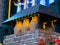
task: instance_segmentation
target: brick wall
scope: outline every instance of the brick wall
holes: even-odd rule
[[[38,36],[38,31],[31,31],[26,33],[23,34],[23,33],[18,34],[14,35],[16,34],[9,35],[4,37],[3,45],[20,45],[24,44],[28,45],[39,44],[35,42],[38,42],[38,38],[37,40]]]
[[[42,38],[44,42],[45,43],[47,39],[51,36],[51,38],[57,38],[58,34],[59,36],[60,34],[53,32],[41,30],[39,32],[39,29],[31,31],[24,33],[17,34],[15,35],[16,34],[9,35],[4,37],[3,45],[24,45],[22,44],[29,45],[38,45],[39,42],[38,42],[40,38]],[[47,42],[48,42],[48,41],[47,40]]]

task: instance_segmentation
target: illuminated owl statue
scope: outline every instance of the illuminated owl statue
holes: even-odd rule
[[[23,23],[21,31],[22,29],[22,33],[24,33],[28,31],[29,29],[30,22],[29,24],[29,19],[25,19],[24,18]]]
[[[22,23],[21,21],[17,21],[17,22],[14,28],[14,34],[16,34],[21,33]]]
[[[38,18],[39,17],[35,16],[33,17],[32,18],[32,19],[30,23],[30,30],[36,30],[37,28]]]

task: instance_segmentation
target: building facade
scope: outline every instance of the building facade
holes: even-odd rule
[[[2,21],[5,21],[6,19],[8,19],[8,8],[10,7],[8,5],[9,5],[9,1],[5,0],[2,1],[0,0],[1,4],[2,5],[3,9],[1,9],[1,7],[0,7],[1,10],[2,10],[1,12],[3,11],[3,13],[0,14],[0,18],[2,16],[3,17],[3,19],[1,18],[1,23],[2,23]],[[10,34],[13,34],[13,26],[10,25],[6,25],[6,24],[1,24],[5,26],[2,26],[2,31],[1,31],[2,36],[1,37],[5,36],[5,35],[10,35]],[[60,6],[59,6],[59,2],[60,0],[55,0],[55,2],[50,5],[51,8],[55,11],[59,13],[60,12],[60,8],[59,8]],[[11,5],[12,8],[11,8],[11,16],[13,16],[16,13],[16,6],[15,7],[13,3],[14,1],[12,0],[11,4],[13,4],[13,5]],[[5,2],[2,4],[2,2]],[[59,23],[56,24],[59,25]],[[57,29],[60,30],[60,29],[56,28]],[[14,11],[13,8],[15,9]],[[22,2],[24,2],[22,1]],[[3,10],[4,9],[4,11]],[[12,28],[10,29],[10,28]],[[8,32],[6,33],[6,32]],[[2,40],[1,41],[2,42]],[[16,1],[16,0],[15,0]],[[23,6],[22,6],[23,7]],[[3,15],[3,16],[2,15]],[[58,31],[57,31],[58,32]],[[3,34],[2,34],[3,33]]]
[[[60,4],[59,1],[60,3],[60,0],[55,0],[55,3],[51,4],[50,7],[56,12],[60,14],[60,8],[59,4]]]
[[[0,43],[2,42],[1,38],[2,40],[2,21],[3,9],[4,7],[3,0],[0,0]]]
[[[51,4],[50,6],[54,11],[59,14],[60,17],[60,6],[59,5],[60,3],[59,4],[60,0],[55,0],[55,3]],[[55,25],[55,31],[60,33],[59,29],[60,30],[59,28],[60,27],[60,24],[59,24],[60,22],[56,23],[56,25]],[[59,21],[60,21],[60,20]]]

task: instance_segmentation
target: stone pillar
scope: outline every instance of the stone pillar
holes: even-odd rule
[[[38,19],[38,28],[40,29],[42,24],[40,15]]]
[[[0,28],[2,25],[2,21],[3,9],[3,4],[4,6],[3,0],[0,0]]]
[[[4,12],[3,13],[4,9],[4,4],[5,6],[4,2],[7,0],[0,0],[0,43],[3,42],[3,35],[4,31],[3,33],[4,30],[2,30],[2,24]]]
[[[55,28],[55,30],[54,28],[55,32],[56,32],[60,33],[60,21],[58,21],[57,23],[56,21]]]

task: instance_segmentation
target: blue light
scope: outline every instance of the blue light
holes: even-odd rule
[[[45,0],[46,4],[45,5],[49,7],[50,6],[49,1],[50,0]]]
[[[32,3],[29,3],[28,6],[28,8],[32,7]]]
[[[49,4],[51,4],[56,0],[49,0]]]
[[[40,4],[40,0],[36,0],[36,4]]]
[[[51,3],[55,2],[54,1],[54,0],[43,0],[43,1],[41,0],[36,0],[36,4],[38,4],[43,3],[40,5],[43,5],[49,7]],[[28,3],[27,6],[28,8],[32,7],[32,3]],[[23,11],[24,8],[24,5],[21,6]],[[22,3],[24,3],[24,0],[22,0]],[[30,2],[33,0],[28,0]],[[45,5],[44,2],[44,1],[45,1]]]

